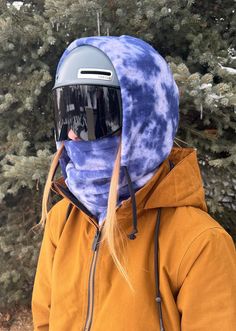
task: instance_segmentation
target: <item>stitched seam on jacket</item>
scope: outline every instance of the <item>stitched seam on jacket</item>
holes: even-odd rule
[[[49,233],[49,237],[52,244],[56,249],[57,247],[57,242],[54,237],[53,232],[53,230],[51,226],[52,226],[51,224],[52,212],[53,208],[57,205],[54,205],[49,212],[46,222],[48,222]],[[66,206],[65,210],[67,214],[68,207],[69,205],[69,202]],[[65,213],[64,219],[66,218],[66,214]],[[61,200],[57,203],[59,203],[63,200]],[[64,226],[63,227],[64,229]]]
[[[48,228],[48,234],[51,244],[55,247],[53,248],[57,248],[57,245],[55,244],[55,240],[53,240],[53,237],[51,227],[51,222],[50,222],[52,215],[51,217],[52,211],[52,209],[51,209],[48,214],[46,221]],[[45,231],[46,229],[46,224],[45,226]]]
[[[203,234],[207,231],[215,229],[223,230],[223,228],[218,225],[218,226],[211,227],[206,229],[201,232],[195,237],[193,239],[188,246],[185,252],[182,257],[177,271],[176,284],[176,285],[177,290],[179,288],[178,284],[179,286],[179,273],[184,259],[190,249],[197,239]],[[194,264],[194,261],[193,262]]]

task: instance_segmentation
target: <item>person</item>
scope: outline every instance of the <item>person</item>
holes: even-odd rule
[[[123,331],[127,330],[204,331],[234,331],[236,323],[236,255],[232,238],[207,212],[202,182],[195,149],[172,147],[178,126],[179,91],[168,64],[154,48],[143,40],[129,36],[97,36],[77,39],[68,46],[58,64],[53,94],[53,98],[57,152],[51,166],[44,192],[41,225],[45,226],[32,293],[32,310],[34,331]],[[47,203],[50,189],[63,198],[47,212]],[[62,171],[63,177],[54,179],[58,164]]]

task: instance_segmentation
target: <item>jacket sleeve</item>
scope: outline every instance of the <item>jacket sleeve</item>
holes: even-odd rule
[[[220,227],[206,230],[193,240],[182,259],[179,269],[177,278],[177,282],[179,289],[177,300],[177,306],[181,316],[181,331],[235,331],[236,323],[236,258],[235,247],[231,237]]]
[[[34,331],[49,331],[49,320],[51,300],[51,280],[52,266],[56,247],[52,240],[50,229],[50,212],[49,216],[46,222],[43,238],[40,250],[36,272],[34,282],[31,305],[34,329]]]

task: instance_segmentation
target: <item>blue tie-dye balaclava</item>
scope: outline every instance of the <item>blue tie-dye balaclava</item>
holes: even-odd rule
[[[80,38],[71,43],[61,57],[57,70],[71,51],[83,45],[91,45],[103,51],[110,59],[116,71],[120,85],[122,100],[122,129],[121,136],[108,137],[93,141],[64,141],[65,149],[60,162],[67,186],[70,190],[100,221],[106,216],[107,204],[110,180],[118,146],[121,138],[121,165],[119,191],[119,202],[129,196],[129,192],[126,177],[123,170],[125,166],[128,171],[135,190],[143,186],[152,176],[159,166],[167,157],[171,151],[178,124],[179,92],[168,64],[154,48],[140,39],[125,35],[118,37],[109,36]]]

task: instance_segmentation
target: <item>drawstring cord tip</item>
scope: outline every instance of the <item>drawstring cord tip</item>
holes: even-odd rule
[[[130,240],[132,240],[136,239],[136,233],[138,233],[137,229],[136,231],[135,229],[134,231],[127,235]]]
[[[160,296],[157,296],[155,299],[157,303],[161,303],[162,301]]]

